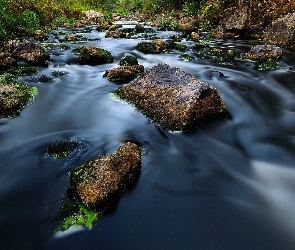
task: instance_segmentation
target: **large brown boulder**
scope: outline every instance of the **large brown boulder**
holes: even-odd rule
[[[294,46],[295,42],[295,25],[294,27],[295,19],[295,13],[290,14],[286,15],[285,16],[274,21],[272,23],[265,31],[264,36],[263,38],[265,42],[282,46]]]
[[[113,202],[116,201],[123,190],[126,183],[129,179],[135,176],[139,172],[141,165],[141,150],[136,144],[128,142],[118,148],[116,152],[93,160],[81,166],[77,167],[70,172],[70,178],[71,186],[78,197],[87,207],[98,211],[107,207]]]
[[[144,113],[147,117],[165,129],[173,131],[188,131],[209,120],[216,118],[226,117],[227,113],[226,108],[216,89],[212,86],[196,79],[190,74],[185,72],[178,68],[170,66],[166,64],[158,64],[144,73],[130,84],[121,88],[117,89],[114,93],[124,100],[134,105],[139,110]]]

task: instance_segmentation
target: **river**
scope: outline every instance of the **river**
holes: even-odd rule
[[[90,26],[91,33],[79,32],[89,40],[79,43],[57,43],[51,35],[52,42],[47,47],[51,55],[48,67],[40,67],[38,76],[45,75],[53,78],[47,82],[29,82],[28,76],[23,79],[38,88],[39,92],[34,102],[26,107],[18,117],[0,120],[0,249],[44,250],[117,249],[153,249],[256,250],[292,250],[295,246],[295,94],[294,52],[285,49],[280,69],[273,71],[258,71],[256,63],[238,59],[231,65],[221,64],[207,58],[197,58],[189,62],[178,58],[180,52],[167,54],[147,55],[135,50],[138,39],[106,39],[103,32],[97,32],[94,26]],[[159,63],[166,63],[190,73],[198,79],[216,87],[231,115],[230,119],[212,121],[188,133],[165,131],[156,126],[132,106],[114,98],[111,93],[121,86],[102,77],[105,71],[117,67],[120,59],[127,52],[136,56],[146,70]],[[113,211],[99,219],[94,228],[75,228],[64,233],[54,233],[59,222],[54,219],[69,185],[68,172],[75,166],[80,165],[97,156],[114,152],[125,141],[133,141],[145,149],[147,154],[142,157],[142,170],[137,182],[123,194]],[[77,139],[87,143],[88,151],[72,166],[68,166],[45,155],[47,146],[57,139]],[[76,56],[71,53],[72,49],[83,45],[96,46],[110,51],[115,59],[113,63],[95,66],[79,65]],[[212,45],[239,50],[244,53],[260,41],[229,40],[225,41],[211,41]],[[165,40],[175,32],[164,31],[157,34]],[[67,72],[64,76],[54,77],[50,74],[55,71]],[[185,42],[190,48],[192,42]],[[72,30],[60,29],[67,32]]]

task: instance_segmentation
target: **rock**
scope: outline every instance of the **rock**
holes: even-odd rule
[[[49,54],[37,43],[29,41],[24,41],[22,42],[14,40],[12,40],[3,45],[3,50],[8,50],[16,61],[22,61],[35,66],[44,66],[46,63],[50,58]]]
[[[95,10],[87,10],[89,11],[84,11],[85,17],[86,20],[92,22],[96,23],[100,21],[99,20],[104,18],[104,15],[102,13],[94,11]]]
[[[12,66],[16,66],[16,60],[12,57],[11,53],[7,53],[3,52],[1,53],[0,54],[0,70],[5,69],[6,69]]]
[[[119,30],[115,30],[117,31],[109,31],[106,33],[105,38],[126,38],[126,33]]]
[[[224,103],[220,97],[216,89],[208,84],[195,79],[191,74],[185,72],[178,68],[170,66],[166,64],[159,64],[144,73],[130,84],[120,88],[113,92],[120,97],[133,105],[150,119],[165,129],[173,131],[188,131],[211,119],[218,118],[225,118],[228,114]]]
[[[263,40],[267,43],[274,44],[282,46],[294,46],[295,42],[295,25],[294,27],[295,19],[295,13],[294,13],[286,15],[272,22],[272,24],[267,28],[266,29],[264,33]]]
[[[253,60],[256,60],[261,61],[270,58],[278,58],[282,57],[283,53],[283,51],[280,47],[273,45],[255,45],[250,51],[245,54],[245,58]]]
[[[109,24],[105,23],[107,22],[103,22],[99,24],[98,24],[96,28],[97,31],[102,31],[110,29],[109,28]]]
[[[29,86],[20,82],[18,82],[16,78],[9,76],[4,78],[3,75],[0,79],[0,118],[6,118],[18,115],[22,108],[32,101],[34,96],[38,93],[37,88]]]
[[[48,34],[40,30],[36,30],[35,32],[34,30],[34,39],[40,41],[44,41],[48,39]]]
[[[138,65],[138,61],[136,57],[131,54],[125,54],[121,59],[119,63],[120,66],[131,66]]]
[[[154,40],[151,42],[141,42],[137,44],[136,49],[141,52],[148,54],[156,54],[160,53],[164,50],[165,44],[165,42],[161,40]]]
[[[146,30],[145,29],[143,25],[138,23],[138,24],[135,25],[135,32],[138,33],[142,33]]]
[[[198,33],[194,32],[192,32],[189,37],[189,40],[196,41],[196,42],[200,40],[200,35],[199,37]]]
[[[129,81],[134,79],[139,75],[144,72],[144,66],[142,65],[135,65],[133,66],[121,66],[117,68],[115,68],[111,70],[107,70],[103,77],[108,79],[109,81],[116,82],[124,82]]]
[[[70,172],[70,183],[76,195],[82,202],[87,207],[98,211],[113,204],[119,197],[128,181],[139,173],[141,165],[141,150],[136,144],[128,142],[118,148],[116,152],[90,161],[82,166],[77,167]]]
[[[99,48],[98,48],[91,46],[83,46],[73,50],[73,53],[79,54],[78,61],[79,63],[84,64],[93,65],[97,65],[111,62],[113,61],[113,57],[111,53],[106,50]]]
[[[116,24],[111,25],[108,29],[108,31],[114,31],[120,28],[122,28],[122,25]]]

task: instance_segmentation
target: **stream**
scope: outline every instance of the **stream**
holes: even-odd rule
[[[255,62],[239,59],[233,60],[233,65],[222,63],[206,58],[197,57],[192,62],[179,59],[180,51],[167,54],[146,55],[134,49],[139,39],[120,39],[104,38],[105,33],[96,31],[94,26],[89,26],[87,34],[82,28],[75,31],[89,40],[77,43],[59,42],[51,33],[51,43],[46,45],[51,57],[48,67],[39,67],[37,76],[45,75],[53,79],[46,82],[32,82],[29,77],[24,77],[23,81],[38,88],[39,92],[33,103],[24,108],[18,117],[0,120],[0,249],[44,250],[139,249],[144,250],[159,249],[250,250],[293,250],[295,245],[295,68],[294,52],[285,49],[280,69],[272,71],[259,71]],[[132,53],[147,70],[159,63],[166,63],[190,73],[198,79],[216,87],[231,115],[231,119],[211,121],[189,133],[165,131],[156,126],[132,106],[113,97],[112,92],[121,86],[102,77],[105,71],[117,67],[120,60],[125,53]],[[93,228],[73,228],[63,233],[54,233],[60,222],[54,219],[69,186],[68,171],[98,156],[113,153],[123,142],[134,141],[148,152],[142,158],[142,170],[137,182],[123,194],[113,211],[101,217]],[[73,166],[64,166],[62,162],[46,156],[46,149],[49,144],[58,139],[74,139],[86,142],[88,149]],[[84,45],[96,46],[111,51],[115,62],[96,66],[82,65],[77,64],[77,56],[71,53],[72,49]],[[214,46],[234,49],[244,53],[261,41],[217,40],[209,42]],[[177,32],[161,31],[156,34],[164,40]],[[193,42],[182,40],[188,47],[187,53],[194,55]],[[65,72],[62,76],[51,76],[54,71]],[[59,30],[67,33],[72,31],[64,28]]]

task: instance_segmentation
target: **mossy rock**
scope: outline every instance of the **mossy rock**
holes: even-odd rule
[[[118,199],[127,183],[138,174],[141,167],[141,150],[135,143],[127,142],[119,147],[113,154],[111,154],[97,158],[86,163],[81,166],[77,167],[70,172],[70,181],[71,187],[74,191],[76,197],[88,208],[98,212],[114,204]]]
[[[106,50],[99,48],[98,48],[91,46],[83,46],[73,50],[74,55],[75,54],[79,54],[78,61],[79,63],[84,64],[93,65],[97,65],[101,64],[108,63],[112,62],[114,60],[112,54]]]
[[[103,77],[108,79],[109,81],[116,82],[124,82],[132,80],[136,78],[136,77],[144,72],[144,66],[142,65],[136,65],[132,66],[121,66],[117,68],[115,68],[111,70],[106,71],[106,72]]]
[[[115,95],[133,105],[150,119],[160,126],[164,129],[174,131],[189,131],[210,120],[218,118],[226,118],[228,115],[225,105],[217,91],[214,87],[206,83],[197,80],[190,74],[185,72],[178,68],[170,66],[166,64],[159,64],[145,72],[138,78],[131,83],[114,91]]]
[[[127,54],[125,55],[124,55],[121,59],[119,63],[120,66],[133,66],[138,65],[138,61],[136,57],[130,54],[131,55]]]
[[[164,50],[165,46],[165,42],[161,40],[155,40],[151,42],[141,42],[137,44],[136,48],[137,50],[146,54],[158,54],[162,52]]]
[[[33,101],[34,96],[37,95],[38,91],[36,87],[29,86],[20,82],[14,77],[10,75],[1,75],[0,78],[0,118],[5,118],[12,117],[19,114],[20,111],[28,104]]]

